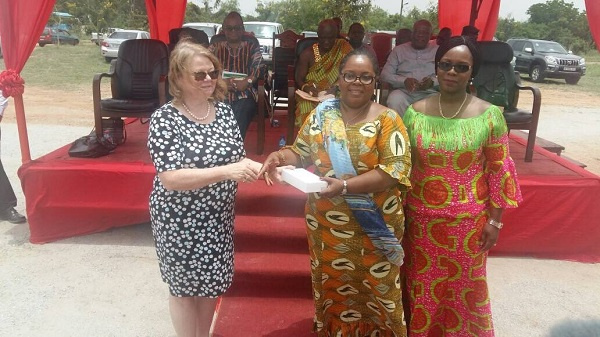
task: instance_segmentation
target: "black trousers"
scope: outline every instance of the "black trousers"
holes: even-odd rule
[[[257,102],[252,98],[243,98],[230,103],[234,114],[234,116],[237,122],[241,133],[242,139],[245,139],[246,132],[252,120],[257,112]]]
[[[12,187],[2,164],[1,159],[0,160],[0,211],[6,210],[15,207],[17,204],[17,200],[14,191]],[[1,138],[1,130],[0,132],[0,140]]]

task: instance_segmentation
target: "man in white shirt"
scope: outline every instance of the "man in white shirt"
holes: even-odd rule
[[[17,204],[17,200],[9,180],[4,170],[1,160],[0,161],[0,221],[7,221],[16,224],[25,222],[26,218],[15,210]],[[0,91],[0,123],[8,103],[8,99],[2,95],[2,91]],[[1,132],[0,137],[1,139]]]
[[[385,65],[382,70],[381,77],[382,81],[389,83],[394,90],[390,92],[387,101],[387,106],[395,110],[402,116],[409,105],[428,96],[437,92],[434,88],[437,84],[437,80],[435,76],[435,56],[438,46],[434,43],[430,43],[432,31],[432,26],[430,22],[426,20],[420,20],[414,23],[411,39],[411,43],[407,43],[396,46],[390,54]]]

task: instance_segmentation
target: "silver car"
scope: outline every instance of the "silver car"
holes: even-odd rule
[[[109,37],[104,39],[101,45],[101,55],[105,58],[106,62],[110,62],[110,61],[118,56],[118,51],[120,46],[123,41],[133,39],[150,39],[150,35],[147,31],[131,30],[120,30],[112,33]]]

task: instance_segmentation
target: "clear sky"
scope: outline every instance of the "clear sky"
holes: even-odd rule
[[[503,17],[512,16],[515,20],[524,21],[528,19],[526,12],[530,6],[536,3],[545,3],[545,0],[501,0],[500,11],[500,16]],[[400,13],[400,0],[372,0],[372,4],[380,7],[390,13]],[[411,9],[412,7],[416,7],[420,10],[426,9],[432,0],[405,0],[404,11]],[[257,2],[256,0],[238,0],[242,14],[255,14],[254,10]],[[581,11],[585,9],[585,0],[565,0],[565,2],[571,2]]]

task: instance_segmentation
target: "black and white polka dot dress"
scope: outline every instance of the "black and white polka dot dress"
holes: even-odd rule
[[[150,210],[152,227],[162,278],[169,286],[171,294],[175,296],[191,296],[216,297],[224,293],[231,286],[233,275],[233,239],[234,201],[238,183],[232,180],[221,181],[196,190],[178,191],[167,191],[156,175],[150,197]],[[149,151],[157,172],[187,168],[205,168],[221,166],[240,161],[245,155],[242,139],[231,109],[227,104],[216,103],[216,119],[208,124],[198,124],[183,116],[170,102],[154,112],[150,125],[148,144]]]

